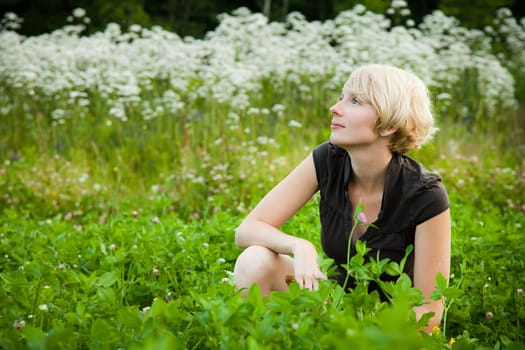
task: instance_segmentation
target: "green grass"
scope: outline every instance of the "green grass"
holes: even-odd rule
[[[243,83],[249,86],[234,86],[232,100],[220,100],[212,89],[225,81],[213,71],[215,44],[204,41],[194,48],[212,51],[194,52],[193,44],[167,40],[160,33],[145,33],[138,52],[132,39],[127,46],[114,44],[120,35],[103,43],[115,53],[101,61],[81,50],[92,38],[69,37],[65,43],[37,37],[33,49],[47,59],[49,45],[72,52],[71,77],[86,76],[87,69],[108,63],[121,73],[111,76],[100,70],[101,85],[72,86],[50,93],[47,84],[40,86],[13,68],[24,57],[25,43],[6,34],[6,51],[0,60],[14,63],[0,74],[0,128],[0,170],[0,349],[143,349],[204,348],[297,349],[336,348],[379,349],[524,349],[525,301],[525,244],[521,235],[525,224],[525,156],[523,109],[516,111],[507,96],[512,91],[523,106],[523,87],[518,44],[501,63],[480,49],[467,52],[479,61],[476,65],[442,67],[432,88],[439,131],[434,141],[410,155],[441,175],[450,196],[453,234],[450,288],[440,285],[435,293],[446,296],[446,321],[432,336],[417,333],[418,325],[410,309],[422,300],[403,275],[389,289],[393,301],[382,304],[376,294],[367,294],[365,280],[348,295],[330,281],[322,282],[319,292],[300,290],[292,283],[290,293],[276,293],[264,300],[254,287],[245,302],[231,284],[231,270],[240,250],[234,246],[234,230],[252,207],[283,177],[318,144],[329,138],[330,105],[338,99],[341,84],[336,67],[309,75],[271,67],[269,75],[254,75]],[[282,230],[311,240],[320,251],[318,214],[315,196]],[[188,55],[199,54],[192,71],[175,65],[157,75],[150,71],[151,61],[164,56],[149,47],[160,47],[173,44]],[[112,84],[131,73],[119,60],[134,52],[145,76],[137,80],[140,92],[127,101]],[[318,28],[295,17],[299,37],[311,43],[338,45],[327,33],[319,35]],[[237,55],[228,69],[247,68],[242,37],[227,37],[243,31],[228,31],[226,23],[222,34]],[[250,20],[250,15],[239,15],[239,21],[248,33],[272,36],[269,25]],[[395,266],[376,262],[363,266],[357,257],[352,263],[365,275],[374,276],[383,269],[395,270]],[[437,62],[452,57],[447,47],[432,52],[410,46],[413,51]],[[496,81],[503,66],[509,66],[516,86]],[[40,75],[53,77],[65,67],[51,64]],[[121,121],[111,109],[120,103],[128,121]],[[345,14],[366,23],[375,23],[368,14]],[[441,35],[423,31],[427,40],[441,43]],[[315,68],[310,58],[305,50],[301,66]],[[392,51],[392,62],[398,62],[406,53]],[[383,36],[403,34],[401,28],[387,32]],[[233,15],[228,25],[238,29]],[[342,18],[339,27],[351,29]],[[491,85],[482,79],[496,78]]]
[[[315,294],[294,289],[288,294],[277,294],[270,300],[262,300],[254,289],[245,303],[233,289],[229,273],[240,250],[234,246],[233,230],[256,202],[317,144],[327,138],[326,120],[314,117],[313,112],[302,109],[301,129],[289,126],[287,116],[270,116],[261,110],[241,115],[234,124],[220,105],[202,106],[211,110],[209,116],[173,130],[178,122],[157,119],[151,122],[108,123],[90,118],[59,126],[33,120],[17,123],[27,129],[19,134],[39,142],[18,141],[16,151],[4,154],[0,180],[2,212],[0,244],[1,301],[6,307],[0,311],[0,344],[5,348],[227,348],[329,348],[350,344],[358,348],[390,348],[396,343],[408,348],[447,348],[451,337],[455,338],[454,348],[511,348],[523,346],[524,302],[524,245],[520,235],[525,224],[523,146],[507,147],[519,137],[501,138],[502,132],[474,132],[463,125],[442,123],[439,137],[421,150],[410,154],[440,174],[450,195],[453,224],[452,271],[451,286],[462,292],[447,299],[447,321],[433,337],[416,336],[417,325],[407,312],[420,299],[400,278],[394,289],[396,296],[391,304],[380,303],[376,295],[368,295],[362,286],[344,297],[340,307],[341,290],[327,281]],[[284,226],[285,231],[311,239],[320,251],[318,217],[315,199]],[[26,326],[17,330],[16,323],[23,320]]]
[[[350,344],[358,348],[390,348],[396,343],[408,348],[447,348],[451,337],[455,338],[454,348],[510,348],[523,346],[524,302],[524,245],[520,235],[525,226],[523,144],[508,148],[519,137],[502,137],[504,130],[488,132],[470,130],[463,125],[442,123],[438,138],[421,150],[410,154],[441,175],[450,197],[453,222],[452,270],[451,286],[462,292],[448,299],[447,323],[433,337],[416,336],[417,323],[407,313],[419,298],[400,278],[392,304],[384,304],[361,288],[345,296],[339,308],[340,289],[327,281],[316,293],[296,290],[262,301],[254,289],[245,303],[232,288],[229,273],[240,250],[234,246],[234,229],[254,204],[317,144],[327,138],[326,120],[299,106],[302,128],[289,127],[286,115],[269,115],[259,110],[229,120],[229,110],[216,105],[201,107],[211,109],[209,116],[178,127],[178,122],[159,119],[148,122],[111,123],[91,118],[59,126],[33,120],[17,123],[26,130],[19,134],[39,142],[17,141],[17,147],[4,154],[0,182],[2,211],[0,245],[0,268],[2,309],[0,313],[0,344],[5,348],[217,348],[328,348]],[[318,214],[314,198],[283,230],[312,240],[320,251]],[[14,327],[23,319],[25,328]]]
[[[406,331],[415,327],[407,318],[412,293],[405,285],[397,285],[399,292],[390,306],[379,302],[378,297],[359,289],[343,298],[342,310],[334,306],[339,291],[330,281],[323,284],[319,292],[300,291],[294,288],[287,294],[277,294],[270,300],[261,301],[255,290],[245,303],[231,285],[229,273],[240,250],[233,246],[233,230],[242,217],[226,212],[218,212],[197,220],[182,220],[173,213],[158,216],[155,206],[160,204],[156,199],[135,214],[131,208],[123,209],[103,223],[85,219],[83,224],[59,216],[43,220],[28,220],[16,211],[5,211],[1,226],[2,280],[1,300],[6,307],[0,313],[0,337],[3,348],[139,348],[180,346],[185,348],[248,347],[256,345],[270,347],[323,348],[349,343],[358,348],[388,348],[397,343],[407,348],[444,348],[450,337],[455,337],[458,348],[491,348],[497,343],[510,346],[511,342],[523,341],[521,332],[525,306],[517,290],[524,285],[522,256],[525,250],[521,237],[521,229],[525,223],[524,215],[514,210],[489,203],[480,211],[475,200],[452,195],[453,231],[452,284],[465,293],[452,301],[446,328],[432,338],[422,338]],[[285,230],[311,239],[318,245],[318,223],[315,203],[311,202],[299,215],[286,224]],[[24,319],[27,325],[18,331],[13,324]],[[487,320],[486,312],[493,312],[494,318]],[[464,345],[478,339],[472,347]]]

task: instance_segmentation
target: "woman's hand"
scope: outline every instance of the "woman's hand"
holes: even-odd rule
[[[317,264],[317,251],[312,243],[303,239],[298,239],[294,246],[293,253],[294,258],[293,261],[295,277],[295,280],[301,288],[306,288],[310,290],[318,290],[318,280],[325,280],[326,276],[321,272]]]

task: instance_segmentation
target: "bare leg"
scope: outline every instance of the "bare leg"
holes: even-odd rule
[[[238,289],[245,289],[242,294],[246,295],[246,289],[249,289],[254,283],[258,284],[260,291],[262,295],[269,295],[271,291],[288,291],[288,286],[285,279],[287,275],[294,275],[294,271],[292,259],[286,255],[278,254],[265,247],[256,245],[247,248],[238,256],[234,269],[234,283]]]

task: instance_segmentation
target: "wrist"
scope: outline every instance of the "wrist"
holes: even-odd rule
[[[295,238],[292,244],[291,250],[291,254],[295,256],[295,255],[300,252],[309,251],[308,250],[316,252],[315,246],[309,241],[304,239],[295,237]]]

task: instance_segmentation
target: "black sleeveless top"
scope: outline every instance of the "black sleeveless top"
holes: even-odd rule
[[[405,155],[395,153],[388,166],[380,211],[373,227],[369,227],[359,239],[364,241],[371,250],[366,257],[377,258],[378,252],[380,259],[388,258],[399,263],[404,256],[407,247],[414,244],[416,226],[449,208],[448,196],[442,184],[439,175],[429,172],[418,162]],[[313,156],[320,194],[321,245],[326,255],[334,260],[336,265],[346,264],[349,234],[353,223],[352,205],[348,196],[348,182],[352,175],[351,161],[348,152],[326,141],[314,149]],[[414,265],[414,256],[412,252],[406,262],[405,271],[413,281]],[[347,272],[339,265],[335,277],[342,286]],[[351,244],[351,256],[355,250],[355,243]],[[381,280],[394,280],[388,276],[382,276]]]

